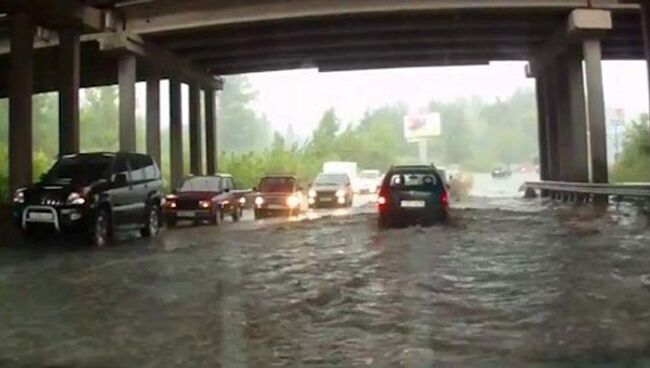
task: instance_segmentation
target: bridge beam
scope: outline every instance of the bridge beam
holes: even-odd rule
[[[80,146],[79,113],[80,64],[80,35],[78,29],[65,29],[59,32],[60,42],[58,48],[59,108],[59,151],[60,155],[79,152]]]
[[[32,180],[32,108],[34,51],[33,44],[35,26],[33,18],[29,15],[24,13],[13,14],[10,19],[11,47],[9,79],[9,179],[10,193],[21,187],[31,184]]]
[[[201,128],[201,111],[200,88],[196,85],[189,85],[189,131],[190,135],[189,139],[190,149],[190,173],[194,175],[203,175],[202,149]]]
[[[170,125],[170,174],[171,188],[176,189],[181,185],[184,173],[183,166],[183,142],[182,138],[183,134],[182,120],[181,85],[180,79],[172,78],[169,81],[169,103]]]
[[[205,89],[204,94],[205,122],[206,154],[207,174],[211,175],[216,173],[218,168],[217,163],[216,117],[215,110],[215,92],[211,89]]]

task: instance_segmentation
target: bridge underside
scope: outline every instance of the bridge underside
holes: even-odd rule
[[[221,87],[221,75],[302,68],[317,68],[322,71],[401,67],[483,64],[493,61],[529,60],[531,77],[536,77],[540,128],[540,156],[543,180],[607,182],[601,59],[645,59],[648,40],[644,21],[647,8],[617,0],[572,1],[508,0],[490,2],[431,0],[400,2],[385,0],[361,0],[339,3],[320,0],[291,0],[281,2],[262,0],[212,2],[196,0],[173,1],[169,0],[0,0],[0,44],[0,68],[7,71],[0,78],[0,97],[10,97],[10,173],[12,190],[31,182],[31,95],[39,92],[58,91],[60,95],[60,152],[78,152],[78,88],[118,84],[120,92],[120,149],[127,151],[135,150],[135,81],[147,81],[147,150],[160,160],[159,96],[158,81],[170,78],[171,163],[172,185],[178,184],[183,172],[181,130],[180,83],[190,84],[190,133],[191,173],[204,173],[201,152],[206,146],[207,172],[216,171],[214,91]],[[590,4],[603,10],[574,11]],[[201,90],[205,99],[205,114],[200,113]],[[200,124],[205,124],[206,137],[200,137]]]

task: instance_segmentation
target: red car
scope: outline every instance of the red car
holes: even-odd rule
[[[231,174],[218,174],[211,176],[196,176],[185,179],[181,187],[172,194],[165,197],[165,219],[167,227],[174,227],[178,221],[190,221],[196,224],[206,221],[216,226],[227,216],[231,216],[232,220],[236,222],[240,219],[245,201],[242,191],[234,191],[235,184]]]

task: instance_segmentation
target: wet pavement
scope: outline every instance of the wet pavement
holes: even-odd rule
[[[166,230],[152,242],[131,237],[106,250],[93,250],[65,239],[45,240],[33,246],[11,238],[12,245],[0,248],[0,367],[447,367],[451,366],[504,367],[650,367],[650,231],[647,218],[630,206],[604,211],[512,198],[497,198],[476,198],[454,207],[451,224],[379,231],[370,198],[359,202],[355,209],[318,211],[294,220],[274,219]]]

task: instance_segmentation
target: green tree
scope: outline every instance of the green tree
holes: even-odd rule
[[[241,76],[235,76],[225,78],[224,88],[219,98],[218,144],[221,150],[231,152],[243,152],[264,150],[270,142],[271,134],[270,125],[266,117],[257,115],[251,106],[257,97],[246,78]]]
[[[620,158],[613,168],[612,173],[612,182],[650,182],[650,126],[646,121],[641,122],[633,122],[627,130],[622,153]]]

